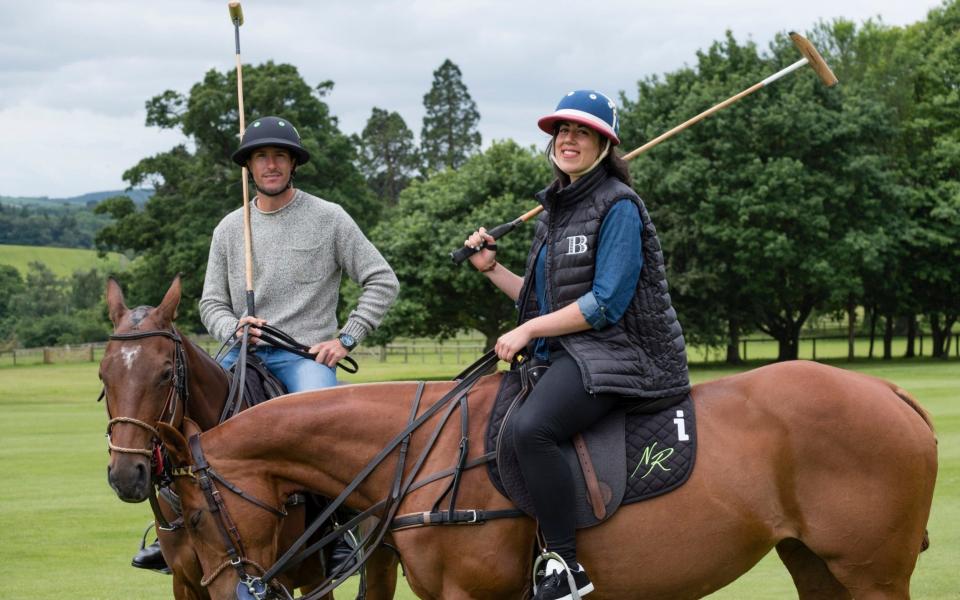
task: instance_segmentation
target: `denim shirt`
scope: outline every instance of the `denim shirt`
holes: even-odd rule
[[[625,199],[619,201],[610,209],[601,226],[598,243],[595,274],[592,289],[577,300],[577,304],[587,323],[594,329],[602,329],[622,318],[635,293],[643,263],[641,239],[642,224],[637,206],[629,200]],[[534,270],[536,296],[541,316],[552,312],[546,293],[545,278],[545,262],[546,246],[542,246],[538,255]],[[549,361],[549,338],[537,338],[534,347],[534,356],[540,360]]]

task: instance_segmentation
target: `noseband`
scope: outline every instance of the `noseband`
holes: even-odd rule
[[[159,433],[155,427],[149,423],[130,417],[112,417],[108,402],[107,409],[109,420],[106,434],[109,451],[113,452],[144,455],[156,459],[156,444],[159,439]],[[174,370],[173,379],[168,396],[160,413],[154,422],[162,422],[165,415],[169,412],[169,420],[166,422],[172,426],[175,420],[178,408],[185,407],[188,400],[187,370],[182,338],[175,330],[151,330],[142,332],[116,333],[109,335],[109,340],[124,341],[136,340],[152,337],[166,337],[174,341],[175,345],[174,356]],[[110,436],[113,426],[122,423],[128,423],[151,432],[155,447],[149,449],[127,448],[114,445]],[[104,398],[106,394],[105,386],[97,400]]]

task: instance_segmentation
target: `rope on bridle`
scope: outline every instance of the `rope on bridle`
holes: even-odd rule
[[[141,420],[129,417],[117,417],[109,419],[106,436],[109,451],[128,454],[140,454],[153,458],[153,450],[123,447],[114,445],[111,439],[110,432],[115,424],[124,423],[128,423],[142,428],[150,432],[155,438],[159,438],[159,433],[156,428]]]

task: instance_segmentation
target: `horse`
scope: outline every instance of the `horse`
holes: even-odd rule
[[[180,276],[174,279],[158,307],[141,306],[133,309],[127,308],[120,285],[111,278],[107,284],[106,299],[109,315],[114,327],[99,368],[109,421],[107,434],[110,457],[107,469],[108,482],[122,501],[142,502],[154,494],[152,472],[160,455],[156,423],[161,422],[181,432],[192,426],[203,432],[217,425],[227,399],[230,383],[227,372],[203,350],[180,332],[173,324],[181,295]],[[209,599],[199,561],[183,528],[168,529],[158,526],[157,533],[163,554],[172,573],[174,597],[178,600]],[[396,581],[396,560],[391,550],[376,551],[368,563],[369,599],[392,599]],[[281,543],[286,544],[298,537],[305,529],[303,504],[282,509],[289,515],[282,520]],[[321,579],[322,567],[317,558],[306,562],[286,581],[292,585],[309,587]],[[166,521],[175,521],[175,514],[166,502],[156,502]]]
[[[699,598],[730,584],[774,548],[794,580],[799,598],[905,599],[918,555],[929,543],[926,529],[937,471],[937,443],[929,415],[908,392],[884,380],[813,362],[797,361],[773,364],[694,386],[691,393],[697,414],[698,457],[689,481],[670,493],[622,507],[600,525],[577,530],[578,558],[591,575],[596,600]],[[391,493],[397,463],[385,461],[360,482],[353,479],[369,460],[402,432],[420,383],[405,382],[352,385],[291,395],[258,406],[200,435],[196,447],[221,481],[266,505],[278,506],[295,490],[311,489],[333,498],[343,491],[347,506],[364,511]],[[536,521],[525,516],[469,524],[399,528],[392,533],[411,588],[420,598],[449,600],[529,598],[536,536]],[[178,469],[175,484],[192,527],[189,531],[205,574],[219,573],[209,590],[215,599],[233,598],[238,576],[223,566],[227,560],[221,518],[235,524],[234,542],[261,565],[275,563],[277,524],[269,512],[221,486],[222,511],[213,512],[197,484],[198,458],[180,432],[161,424],[160,435]],[[446,488],[462,437],[459,427],[442,426],[422,465],[421,486],[400,501],[399,513],[427,513]],[[502,373],[482,377],[467,394],[470,465],[482,462],[484,433]],[[509,510],[513,503],[497,491],[483,469],[469,469],[461,475],[458,506],[484,513]],[[439,412],[414,431],[408,448],[413,457],[425,451]],[[454,389],[456,382],[424,383],[420,412]]]

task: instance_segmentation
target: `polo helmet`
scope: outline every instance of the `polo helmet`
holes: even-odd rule
[[[284,119],[273,116],[267,116],[256,120],[247,127],[241,140],[241,144],[231,156],[232,160],[240,166],[245,166],[252,152],[258,148],[269,146],[282,148],[291,152],[295,158],[298,166],[307,163],[309,159],[309,154],[302,144],[300,136],[294,126]]]
[[[619,129],[619,117],[616,105],[609,97],[595,90],[576,90],[568,93],[560,100],[554,112],[539,119],[538,124],[539,128],[550,135],[555,134],[555,124],[559,121],[566,121],[573,122],[587,126],[595,130],[602,136],[610,140],[613,145],[617,145],[621,142],[618,135]]]

